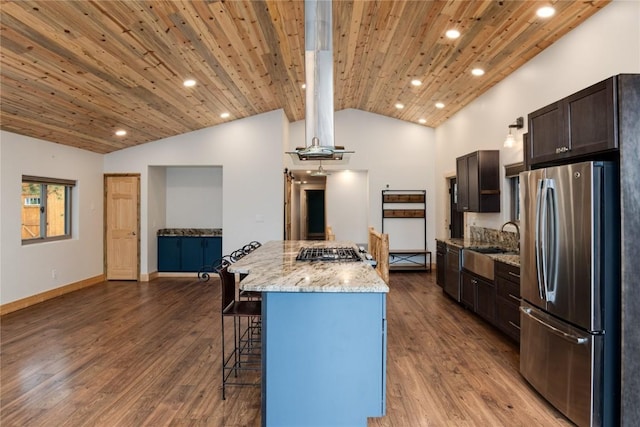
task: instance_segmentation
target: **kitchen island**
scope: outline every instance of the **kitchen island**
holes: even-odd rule
[[[271,241],[230,266],[229,272],[248,274],[239,286],[244,290],[262,292],[262,426],[367,426],[367,417],[379,417],[385,414],[386,340],[386,294],[389,288],[367,261],[295,261],[301,247],[335,248],[340,247],[355,247],[354,243],[330,241]]]

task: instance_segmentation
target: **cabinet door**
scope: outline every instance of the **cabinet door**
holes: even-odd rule
[[[566,134],[563,130],[564,124],[564,111],[561,105],[561,100],[529,114],[528,118],[529,122],[529,158],[531,165],[551,161],[567,155],[569,149]]]
[[[614,78],[610,78],[566,98],[565,102],[568,130],[569,147],[571,156],[589,154],[618,148],[617,130],[616,105],[616,87]]]
[[[461,272],[461,297],[460,302],[471,310],[475,311],[475,289],[477,285],[477,279],[465,272]]]
[[[457,191],[457,208],[459,212],[469,211],[469,180],[468,175],[467,156],[457,158],[456,165]]]
[[[500,169],[499,152],[495,150],[484,150],[477,153],[477,162],[475,166],[477,179],[477,212],[500,212]],[[469,158],[469,165],[470,183],[474,166],[472,158]],[[474,206],[474,202],[472,200],[469,205]],[[471,183],[470,189],[474,187]]]
[[[493,324],[495,321],[495,313],[496,297],[495,286],[491,283],[480,279],[476,279],[476,299],[475,312],[480,316]]]
[[[204,245],[204,264],[210,265],[214,262],[222,257],[222,237],[203,237]]]
[[[497,310],[496,317],[496,324],[498,328],[518,342],[520,341],[520,324],[519,305],[501,297],[496,298],[496,306]]]
[[[181,241],[180,237],[168,236],[158,236],[158,272],[176,272],[180,271],[181,267],[180,245]]]
[[[196,237],[183,237],[181,244],[181,271],[188,272],[198,272],[204,263],[203,260],[203,252],[204,238]]]
[[[476,212],[480,212],[480,192],[479,169],[479,155],[477,152],[467,157],[468,183],[468,201],[469,211]]]

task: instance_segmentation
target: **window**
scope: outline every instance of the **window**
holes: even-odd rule
[[[510,221],[520,221],[519,184],[520,186],[519,177],[519,173],[525,170],[523,163],[516,163],[518,164],[505,165],[505,176],[507,179],[509,184],[510,204]]]
[[[28,176],[22,176],[22,204],[21,235],[23,244],[54,240],[67,239],[71,238],[71,209],[72,189],[75,185],[75,181],[59,179]]]
[[[511,206],[510,219],[513,221],[520,221],[520,214],[519,191],[519,176],[513,177],[509,178],[511,197]]]

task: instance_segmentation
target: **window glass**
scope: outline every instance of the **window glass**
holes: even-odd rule
[[[67,187],[63,185],[47,185],[47,201],[45,213],[46,215],[46,237],[52,237],[63,236],[69,234],[67,216],[67,205],[66,201],[67,197]]]
[[[22,224],[21,231],[22,239],[40,238],[40,224],[41,194],[41,184],[22,182],[22,197],[23,201],[22,206]]]

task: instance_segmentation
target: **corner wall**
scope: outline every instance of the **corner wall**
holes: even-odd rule
[[[0,251],[2,255],[0,269],[0,303],[5,304],[52,290],[59,287],[86,280],[103,274],[103,196],[102,155],[0,130],[0,186],[2,197],[2,207],[0,227]],[[29,175],[76,180],[77,182],[72,194],[72,239],[22,245],[21,236],[21,189],[22,175]],[[56,270],[55,279],[51,271]]]

